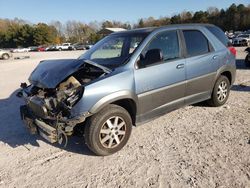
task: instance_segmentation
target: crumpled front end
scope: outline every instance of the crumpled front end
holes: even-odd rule
[[[89,64],[85,64],[77,70],[72,74],[68,76],[54,88],[41,87],[42,84],[39,84],[39,82],[33,83],[29,86],[25,83],[21,85],[21,91],[17,95],[23,98],[26,104],[20,107],[21,117],[25,124],[32,134],[39,134],[48,141],[52,143],[56,142],[67,144],[67,137],[73,135],[74,127],[79,124],[84,122],[86,118],[92,115],[88,112],[82,112],[76,118],[71,114],[71,110],[78,101],[82,98],[84,91],[84,85],[88,84],[92,81],[105,75],[106,73],[99,68]]]
[[[26,105],[20,107],[21,117],[25,124],[32,134],[39,134],[47,140],[52,143],[59,142],[60,144],[65,141],[65,145],[67,142],[67,137],[73,134],[73,130],[76,125],[85,121],[85,118],[90,115],[88,112],[77,117],[72,117],[70,110],[77,102],[81,97],[83,92],[83,88],[81,84],[73,77],[68,78],[65,82],[61,83],[57,89],[43,89],[32,85],[28,86],[23,85],[22,91],[17,94],[23,97],[25,101]]]

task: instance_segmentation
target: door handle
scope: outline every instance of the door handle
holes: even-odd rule
[[[214,60],[218,58],[219,56],[218,55],[214,55],[213,58]]]
[[[178,64],[176,67],[177,69],[181,69],[184,68],[184,64]]]

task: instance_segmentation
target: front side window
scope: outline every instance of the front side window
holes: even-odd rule
[[[141,42],[143,38],[138,36],[139,37],[132,37],[130,43],[129,54],[132,54],[137,47],[138,47]]]
[[[209,44],[207,39],[200,31],[196,30],[184,30],[183,32],[185,40],[186,46],[186,48],[188,56],[195,56],[204,54],[209,52]]]
[[[160,49],[162,53],[163,57],[163,61],[166,61],[175,59],[180,57],[179,43],[178,38],[177,31],[165,31],[155,36],[155,37],[146,48],[145,51],[145,53],[150,50],[156,49]]]

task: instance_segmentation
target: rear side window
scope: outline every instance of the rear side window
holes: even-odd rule
[[[207,53],[210,51],[209,48],[209,44],[207,39],[200,31],[196,30],[184,30],[183,32],[185,40],[186,46],[186,48],[188,56],[195,56]]]
[[[219,28],[215,26],[206,26],[207,29],[213,34],[214,34],[215,37],[223,43],[226,47],[230,46],[230,42],[228,38],[226,36],[224,32]]]

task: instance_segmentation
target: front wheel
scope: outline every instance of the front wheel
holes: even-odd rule
[[[221,106],[226,103],[227,100],[229,96],[230,88],[230,83],[227,77],[222,75],[217,79],[217,80],[214,87],[211,98],[208,102],[209,105],[215,107]]]
[[[7,53],[2,55],[2,59],[6,60],[10,58],[10,57]]]
[[[126,144],[130,136],[132,128],[132,121],[130,116],[128,112],[123,108],[119,106],[111,104],[106,107],[99,112],[88,119],[86,124],[84,133],[85,141],[90,150],[92,150],[95,154],[103,156],[109,155],[114,153],[122,149]]]

